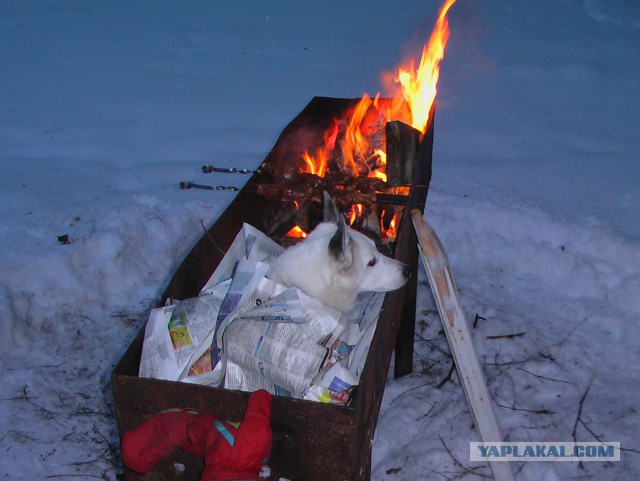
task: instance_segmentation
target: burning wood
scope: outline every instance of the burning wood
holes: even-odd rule
[[[412,182],[413,174],[413,165],[415,161],[418,149],[420,132],[400,121],[393,121],[387,123],[385,127],[387,142],[387,161],[386,172],[390,186],[398,186],[408,184]]]
[[[456,0],[445,0],[429,42],[424,46],[418,68],[413,59],[399,67],[396,72],[384,75],[389,98],[381,98],[379,92],[373,98],[366,94],[360,99],[330,116],[320,110],[317,116],[309,116],[285,130],[263,166],[257,171],[230,169],[204,166],[202,172],[253,173],[259,177],[255,186],[257,193],[268,200],[281,202],[286,211],[277,216],[273,233],[284,227],[293,234],[300,235],[314,227],[313,207],[321,204],[323,191],[327,191],[345,214],[356,212],[351,222],[355,227],[371,231],[379,237],[382,232],[393,238],[393,220],[398,213],[388,209],[382,214],[376,204],[385,196],[387,203],[395,199],[399,205],[424,202],[428,183],[415,184],[414,178],[431,178],[430,159],[424,159],[425,152],[431,152],[433,119],[432,115],[440,65],[449,35],[447,13]],[[192,183],[182,183],[181,188],[221,189]],[[353,210],[356,205],[364,206],[359,212]],[[291,204],[295,202],[299,203],[294,211]]]
[[[331,196],[338,207],[344,212],[348,212],[353,204],[360,204],[371,205],[376,202],[376,192],[386,191],[386,183],[380,179],[367,177],[355,177],[351,175],[338,172],[329,172],[325,177],[303,172],[290,174],[285,177],[275,174],[270,182],[260,182],[257,187],[257,193],[269,200],[285,202],[290,201],[300,201],[307,200],[320,206],[322,200],[323,191],[327,191]]]
[[[367,94],[334,116],[309,117],[291,129],[287,129],[261,168],[253,173],[257,175],[256,191],[261,196],[271,201],[281,202],[283,212],[278,213],[270,234],[288,232],[297,238],[314,227],[324,191],[328,192],[342,212],[353,217],[350,223],[356,228],[371,232],[375,238],[395,238],[393,221],[399,214],[392,209],[381,210],[376,204],[386,196],[387,203],[395,199],[399,205],[418,201],[425,196],[427,185],[414,185],[414,177],[430,177],[430,166],[421,156],[421,152],[431,151],[431,144],[422,149],[422,144],[433,142],[429,134],[439,69],[449,35],[446,14],[456,0],[445,0],[430,40],[424,47],[418,68],[413,60],[398,68],[396,73],[386,75],[387,89],[392,98],[371,97]],[[203,172],[249,173],[252,171],[203,166]],[[194,184],[185,187],[209,188]]]
[[[317,205],[309,200],[296,200],[289,202],[283,202],[278,212],[276,213],[267,229],[267,234],[273,237],[280,237],[283,232],[287,231],[284,238],[303,239],[315,226],[320,220]]]
[[[281,210],[275,217],[270,234],[286,232],[285,237],[300,239],[315,226],[316,216],[310,213],[318,212],[324,191],[328,192],[338,207],[347,217],[352,227],[367,234],[377,242],[387,243],[396,239],[395,229],[401,209],[389,208],[384,209],[379,204],[386,196],[388,203],[407,203],[401,199],[407,196],[412,182],[420,135],[419,131],[400,121],[387,122],[385,113],[390,100],[366,97],[347,113],[348,120],[334,120],[324,135],[325,147],[317,149],[317,154],[314,158],[305,151],[301,157],[304,162],[297,172],[290,169],[281,170],[278,164],[263,164],[256,192],[266,199],[283,203]]]

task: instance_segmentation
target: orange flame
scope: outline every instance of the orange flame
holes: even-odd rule
[[[399,67],[397,76],[394,80],[396,85],[394,99],[398,98],[398,85],[399,83],[401,97],[408,105],[411,110],[411,126],[424,133],[427,128],[429,113],[437,93],[437,86],[440,70],[439,65],[445,54],[446,46],[449,36],[447,13],[456,0],[446,0],[440,10],[439,15],[429,41],[423,48],[421,60],[417,70],[413,59],[407,67]]]
[[[335,118],[331,127],[324,133],[324,145],[317,149],[316,157],[311,156],[306,150],[302,155],[302,158],[306,165],[306,170],[301,171],[314,174],[324,178],[328,165],[328,159],[331,151],[334,149],[337,136],[339,132],[339,126],[337,121]]]
[[[428,42],[424,45],[419,65],[415,68],[415,61],[411,60],[407,65],[399,67],[396,75],[388,74],[384,75],[392,101],[386,115],[388,120],[402,120],[424,134],[428,126],[429,114],[436,96],[440,70],[440,63],[444,57],[450,33],[448,24],[447,13],[456,0],[446,0],[441,8],[433,31]],[[373,100],[366,93],[357,105],[351,118],[341,146],[345,164],[359,176],[356,158],[365,158],[370,145],[361,131],[367,127],[364,123],[365,117],[371,106],[378,108],[379,93]],[[386,180],[385,167],[380,167],[367,175]],[[380,164],[386,164],[386,153],[378,148],[375,153],[380,159]]]
[[[373,177],[378,178],[385,182],[387,181],[386,167],[387,159],[387,155],[385,151],[381,149],[375,149],[374,154],[378,156],[379,160],[380,168],[373,170],[369,175],[369,177]]]
[[[351,114],[339,146],[345,170],[353,172],[353,176],[366,175],[387,181],[386,168],[386,151],[369,144],[372,139],[372,130],[383,128],[384,121],[401,120],[424,134],[427,130],[430,111],[436,96],[440,70],[440,63],[444,58],[446,46],[450,35],[447,14],[456,0],[444,0],[433,31],[428,42],[423,46],[421,59],[416,69],[414,59],[398,68],[396,73],[388,73],[383,75],[391,102],[381,105],[379,92],[373,99],[365,93]],[[332,125],[324,134],[324,145],[317,150],[315,157],[306,152],[302,156],[304,167],[300,170],[324,177],[327,171],[329,159],[333,158],[339,132],[339,124],[336,118]],[[350,215],[350,225],[363,213],[363,206],[353,206]],[[390,239],[395,238],[397,220],[395,215],[385,235]],[[306,233],[296,226],[287,235],[293,237],[306,237]],[[402,187],[395,187],[393,192],[406,195]],[[376,158],[375,165],[371,165],[372,155]],[[369,172],[361,172],[363,168]]]
[[[398,213],[396,212],[391,220],[389,224],[389,228],[385,230],[382,228],[385,235],[387,239],[391,239],[392,240],[396,238],[397,236],[397,231]],[[381,219],[384,217],[385,213],[384,210],[381,216]],[[382,225],[382,221],[381,220],[381,225]]]
[[[344,166],[356,176],[361,174],[358,167],[358,159],[365,159],[367,155],[371,155],[367,132],[371,127],[371,121],[367,122],[367,115],[372,107],[387,120],[402,120],[424,134],[428,126],[429,114],[437,93],[437,87],[440,71],[440,63],[444,57],[447,43],[450,35],[447,16],[448,12],[456,0],[445,0],[439,12],[437,20],[428,42],[424,45],[419,65],[415,68],[415,60],[410,60],[407,65],[399,67],[396,74],[388,73],[383,75],[383,80],[392,99],[391,104],[384,113],[379,112],[379,93],[372,99],[368,94],[364,94],[351,115],[340,145]],[[305,152],[302,157],[307,167],[305,171],[321,176],[325,174],[330,153],[334,149],[338,133],[338,122],[334,121],[333,125],[325,132],[324,147],[317,149],[316,158]],[[386,153],[380,148],[373,153],[379,157],[379,167],[366,175],[380,178],[386,181],[385,169]]]
[[[320,177],[324,177],[326,172],[327,164],[327,156],[324,148],[320,148],[317,150],[317,154],[315,158],[311,156],[305,151],[302,157],[307,166],[307,172],[317,175]]]
[[[364,95],[356,107],[350,119],[343,139],[341,143],[341,149],[345,163],[353,171],[355,176],[360,175],[356,161],[356,157],[364,158],[369,148],[369,143],[366,138],[366,132],[364,135],[362,130],[367,128],[365,118],[371,106],[378,108],[378,102],[380,94],[377,94],[374,99],[371,99],[368,94]]]
[[[306,238],[308,234],[304,231],[298,226],[296,225],[285,234],[286,237],[295,238]]]
[[[364,205],[362,204],[354,204],[353,206],[352,204],[352,209],[349,218],[349,225],[353,225],[357,218],[362,215],[364,209]]]

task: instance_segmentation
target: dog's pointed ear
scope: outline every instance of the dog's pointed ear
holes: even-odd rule
[[[342,217],[339,212],[338,209],[327,192],[324,190],[323,197],[323,222],[328,222],[339,223],[339,217]]]
[[[353,263],[353,255],[350,243],[350,237],[348,233],[344,216],[338,214],[338,219],[337,221],[338,227],[335,233],[331,239],[328,246],[330,254],[341,266],[344,269],[349,269]]]

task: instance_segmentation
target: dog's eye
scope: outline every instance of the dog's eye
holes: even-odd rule
[[[372,267],[373,266],[376,264],[377,260],[375,257],[373,258],[368,262],[368,266]]]

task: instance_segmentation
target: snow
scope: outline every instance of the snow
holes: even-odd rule
[[[234,197],[234,192],[180,191],[181,180],[218,185],[242,185],[242,177],[199,173],[202,163],[251,168],[258,166],[284,126],[315,96],[354,97],[379,90],[379,77],[428,39],[440,2],[374,0],[365,5],[329,1],[311,5],[290,1],[268,1],[249,6],[235,2],[147,2],[5,1],[0,4],[0,199],[0,317],[5,340],[0,346],[0,474],[3,479],[87,478],[115,479],[121,470],[109,378],[113,366],[143,324],[149,311],[189,249]],[[434,173],[425,214],[445,245],[469,323],[477,319],[473,339],[485,370],[503,433],[513,441],[571,441],[581,398],[588,389],[577,428],[578,441],[618,440],[624,449],[620,463],[515,463],[518,480],[634,479],[640,477],[639,432],[640,244],[640,138],[636,126],[640,107],[640,6],[634,0],[561,0],[554,2],[459,0],[450,11],[451,35],[440,78],[434,149]],[[489,467],[468,461],[468,442],[477,439],[457,375],[444,383],[452,361],[421,272],[414,375],[388,381],[373,447],[372,480],[482,479]],[[70,244],[57,242],[66,233]]]

